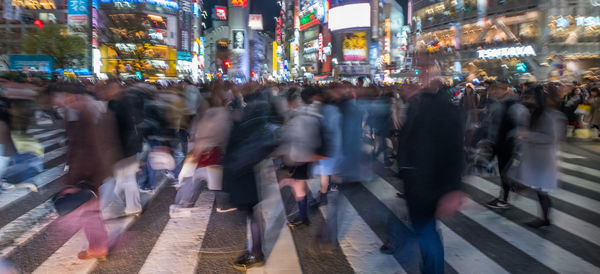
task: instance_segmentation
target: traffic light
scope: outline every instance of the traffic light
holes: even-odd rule
[[[230,68],[231,66],[230,62],[231,61],[228,60],[224,61],[224,67],[226,68]]]
[[[43,21],[38,19],[33,22],[33,23],[40,28],[40,29],[44,27],[43,22]]]
[[[419,70],[417,69],[415,69],[415,75],[419,75]]]

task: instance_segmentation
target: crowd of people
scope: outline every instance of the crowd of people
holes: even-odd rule
[[[179,190],[174,203],[176,207],[192,207],[200,189],[198,182],[208,180],[206,167],[222,165],[222,188],[234,208],[247,213],[253,244],[233,263],[236,268],[244,269],[263,264],[265,260],[262,249],[263,230],[254,208],[260,201],[256,165],[270,159],[283,176],[278,177],[280,187],[292,187],[299,213],[288,223],[294,229],[310,225],[309,207],[331,205],[326,219],[328,223],[319,236],[321,249],[337,246],[337,200],[333,194],[351,183],[368,181],[374,177],[373,165],[396,166],[405,189],[398,196],[406,199],[413,238],[419,247],[421,256],[416,256],[424,273],[444,273],[443,245],[436,225],[437,219],[449,216],[460,208],[464,195],[461,191],[462,177],[468,175],[490,176],[499,175],[502,181],[502,193],[486,206],[496,209],[509,207],[509,192],[529,189],[537,193],[542,211],[542,217],[529,223],[532,227],[539,228],[550,225],[551,199],[548,192],[557,188],[557,152],[570,124],[574,130],[581,127],[583,121],[600,130],[600,100],[598,87],[574,87],[557,83],[526,83],[518,85],[491,81],[478,85],[468,83],[458,90],[436,79],[425,85],[365,85],[361,78],[357,83],[337,82],[324,85],[301,83],[246,83],[241,85],[220,81],[197,85],[188,81],[166,84],[155,84],[113,78],[96,82],[65,81],[22,83],[2,81],[0,116],[2,191],[10,191],[41,171],[44,150],[28,130],[37,121],[47,119],[65,128],[67,152],[65,188],[54,197],[57,201],[87,197],[76,193],[94,193],[78,205],[64,210],[64,216],[77,216],[75,223],[83,228],[89,243],[88,249],[77,254],[80,259],[105,258],[109,250],[101,210],[114,199],[121,199],[125,204],[123,215],[141,215],[140,192],[156,192],[161,177]],[[390,233],[390,239],[381,248],[381,252],[391,254],[403,248]],[[313,178],[320,180],[320,192],[312,196],[306,182]]]

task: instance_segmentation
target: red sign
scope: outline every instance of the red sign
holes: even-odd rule
[[[216,7],[215,10],[215,12],[217,19],[222,20],[227,20],[227,13],[226,8],[222,7]]]
[[[318,60],[321,61],[322,61],[323,57],[323,34],[321,33],[319,33],[318,38]]]
[[[231,5],[234,7],[238,7],[245,8],[248,4],[248,0],[231,0]]]

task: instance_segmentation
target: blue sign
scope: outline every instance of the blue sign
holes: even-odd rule
[[[105,4],[110,3],[126,2],[129,3],[146,3],[152,5],[179,10],[179,3],[175,1],[165,0],[99,0],[100,2]]]
[[[44,71],[49,73],[52,71],[53,63],[53,59],[51,56],[43,55],[9,55],[9,70],[30,71],[28,70],[35,71]]]
[[[88,0],[68,0],[68,14],[71,15],[88,15],[89,11],[88,10]]]
[[[54,71],[60,74],[69,73],[73,73],[77,75],[91,75],[89,69],[85,68],[69,68],[65,69],[57,69]]]
[[[192,57],[190,53],[188,52],[182,51],[178,51],[177,54],[177,60],[190,61],[192,61]]]

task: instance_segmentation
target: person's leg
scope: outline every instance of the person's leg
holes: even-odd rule
[[[122,160],[118,163],[115,169],[115,176],[116,188],[115,192],[119,194],[123,194],[125,197],[125,214],[137,214],[141,212],[140,192],[136,180],[136,173],[139,166],[139,162],[135,156]]]
[[[415,232],[422,259],[422,267],[421,272],[430,274],[444,273],[444,251],[442,242],[436,226],[436,220],[433,219],[423,225],[415,226]]]
[[[250,251],[251,255],[257,257],[261,257],[263,256],[262,245],[262,231],[260,223],[258,219],[258,216],[255,215],[258,213],[251,209],[248,214],[248,217],[250,222],[250,226],[252,241],[252,245]]]
[[[88,241],[88,250],[79,253],[78,256],[80,259],[99,258],[104,258],[108,252],[108,238],[107,233],[100,215],[100,199],[94,198],[82,206],[82,213],[80,216],[80,222]]]
[[[320,205],[324,205],[327,204],[327,193],[329,185],[330,180],[330,176],[328,175],[320,175],[321,182],[320,185],[321,186],[320,190],[320,194],[319,201]]]
[[[547,226],[551,225],[550,224],[550,220],[549,215],[552,204],[551,198],[549,197],[548,193],[538,190],[537,193],[542,212],[542,218],[537,220],[536,220],[526,223],[529,226],[535,228],[539,228]]]
[[[292,189],[294,193],[298,206],[299,213],[297,218],[293,221],[292,221],[291,225],[299,225],[308,223],[308,210],[307,193],[306,188],[307,190],[306,180],[294,180],[291,184]]]

